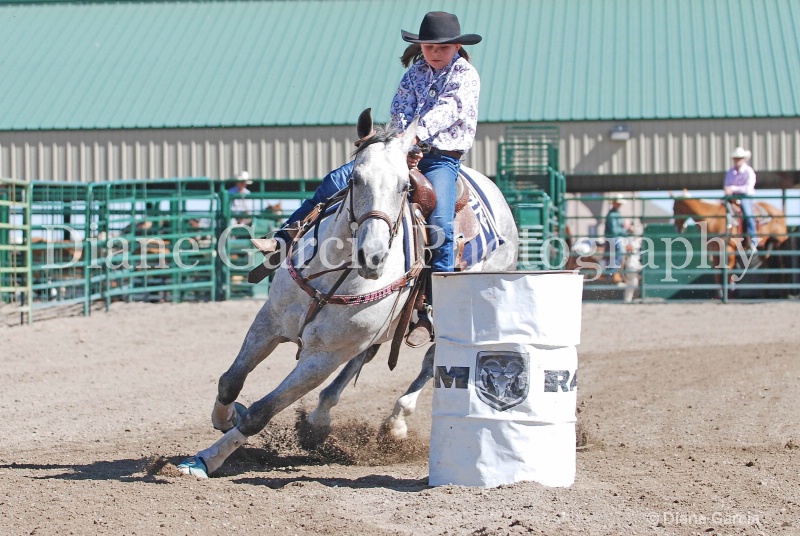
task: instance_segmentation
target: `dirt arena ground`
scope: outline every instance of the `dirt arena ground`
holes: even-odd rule
[[[396,371],[389,373],[384,350],[363,372],[357,386],[348,389],[335,411],[336,429],[323,450],[311,453],[299,449],[293,429],[298,410],[313,408],[316,392],[289,409],[229,460],[216,478],[206,481],[175,475],[174,464],[219,438],[208,421],[219,375],[228,367],[259,304],[249,301],[210,304],[118,305],[111,312],[42,322],[29,327],[0,327],[0,534],[324,534],[551,535],[704,534],[800,535],[800,303],[585,305],[580,347],[579,428],[587,443],[577,454],[577,479],[571,488],[553,489],[529,482],[492,489],[427,486],[427,446],[430,424],[431,386],[426,387],[410,426],[413,436],[405,446],[389,452],[375,444],[375,430],[418,369],[422,351],[404,350]],[[240,400],[248,404],[266,394],[294,365],[294,346],[285,345],[251,375]]]

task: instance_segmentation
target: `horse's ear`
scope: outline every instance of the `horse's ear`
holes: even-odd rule
[[[419,117],[417,117],[410,123],[400,138],[402,151],[407,154],[415,144],[417,139],[416,134]]]
[[[373,120],[371,114],[371,108],[366,108],[368,109],[363,110],[359,116],[357,124],[357,134],[360,141],[366,138],[373,132]]]

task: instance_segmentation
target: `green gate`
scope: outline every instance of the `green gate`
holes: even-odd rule
[[[563,266],[568,252],[564,251],[561,241],[553,239],[564,237],[565,231],[566,178],[558,170],[558,150],[559,132],[557,127],[541,126],[513,126],[506,129],[504,141],[499,144],[496,181],[512,209],[520,235],[519,269],[546,269]]]
[[[91,212],[87,235],[94,240],[87,241],[87,248],[97,243],[97,250],[91,254],[90,272],[99,275],[100,287],[92,286],[91,299],[102,298],[106,309],[113,300],[162,302],[207,301],[216,299],[216,258],[218,197],[215,182],[208,179],[172,179],[168,180],[128,180],[98,184],[91,187]]]
[[[90,279],[83,242],[86,232],[86,225],[89,208],[88,202],[90,185],[83,183],[47,182],[32,182],[30,188],[30,222],[31,234],[33,310],[37,317],[69,314],[69,311],[88,315],[89,307],[88,299]]]
[[[296,181],[293,190],[275,188],[289,188],[277,181],[255,181],[251,192],[243,196],[229,191],[223,187],[220,191],[221,205],[219,227],[220,253],[220,299],[230,299],[256,297],[263,298],[268,294],[270,280],[266,279],[258,284],[254,285],[247,282],[247,276],[250,270],[263,260],[263,255],[252,246],[250,239],[272,234],[292,213],[294,209],[284,208],[284,201],[292,200],[303,201],[311,195],[306,189],[306,181]]]
[[[32,298],[30,213],[28,201],[30,185],[22,181],[7,179],[0,179],[0,310],[4,323],[32,323],[31,308]]]

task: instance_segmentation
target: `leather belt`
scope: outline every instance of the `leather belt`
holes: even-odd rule
[[[421,146],[422,152],[428,154],[436,156],[445,156],[456,159],[460,160],[464,156],[464,152],[460,151],[442,150],[435,147],[429,146]]]

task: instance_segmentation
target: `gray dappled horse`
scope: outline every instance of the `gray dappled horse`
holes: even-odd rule
[[[309,282],[324,295],[334,288],[337,295],[380,297],[371,301],[346,305],[331,303],[318,310],[312,322],[306,322],[312,298],[295,280],[289,269],[297,263],[297,256],[312,249],[310,233],[298,241],[294,262],[282,265],[275,275],[268,298],[249,329],[238,355],[228,371],[221,376],[212,415],[212,425],[225,433],[219,441],[178,465],[183,473],[205,478],[218,469],[232,452],[266,427],[273,417],[322,383],[342,364],[347,363],[333,383],[321,392],[318,407],[308,415],[306,424],[320,442],[330,431],[330,410],[337,402],[344,387],[375,354],[380,344],[392,340],[404,304],[410,293],[407,285],[383,293],[406,274],[404,226],[396,224],[407,207],[406,201],[410,186],[406,156],[414,142],[417,126],[415,121],[403,135],[378,127],[375,135],[362,143],[356,152],[350,188],[338,211],[320,222],[318,233],[319,248],[302,269],[303,274],[323,274]],[[472,270],[495,271],[514,270],[517,258],[518,236],[511,212],[502,194],[490,180],[474,170],[467,171],[481,189],[494,215],[498,231],[505,241]],[[273,391],[247,408],[236,402],[248,374],[282,342],[296,342],[299,348],[297,366]],[[425,355],[421,372],[398,402],[381,430],[391,438],[402,439],[406,434],[405,417],[413,412],[419,392],[433,375],[433,349],[432,345]],[[340,266],[352,266],[354,271],[343,278],[341,270],[325,271]]]

